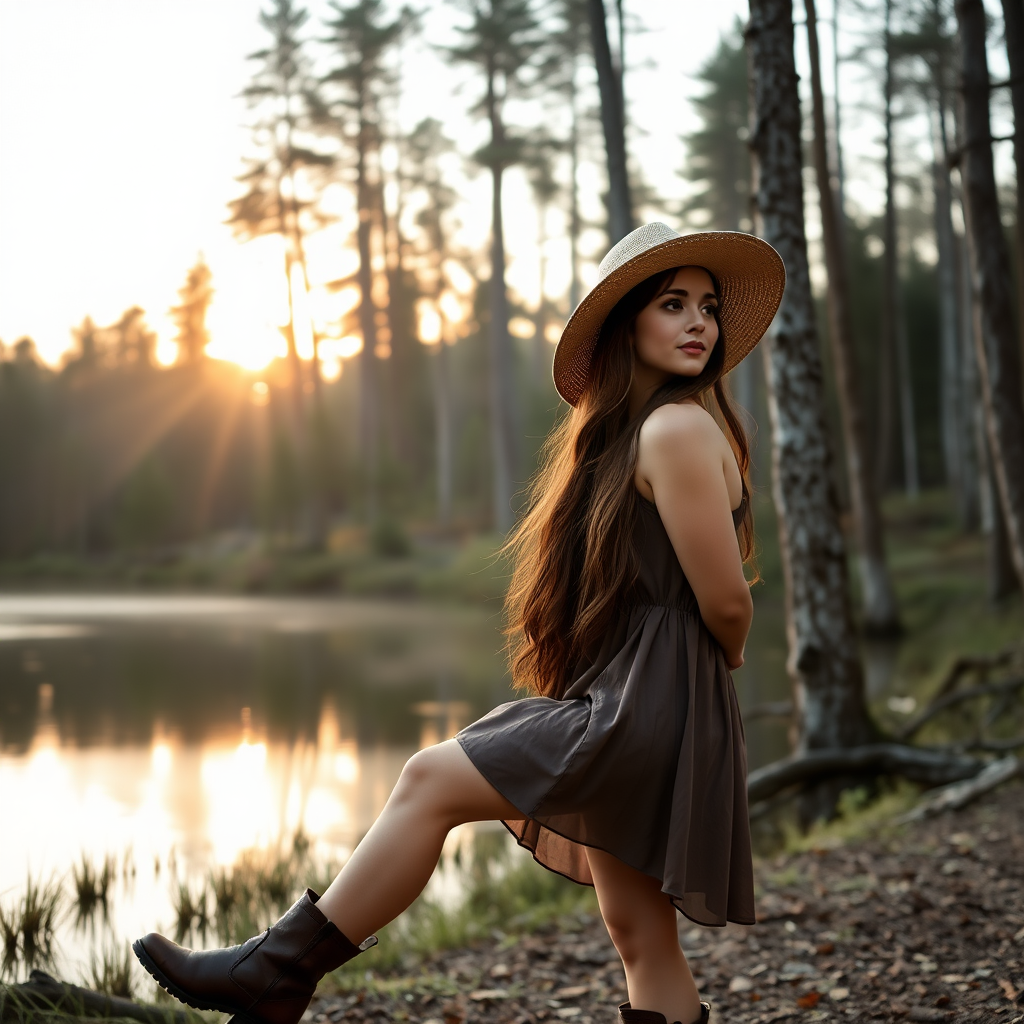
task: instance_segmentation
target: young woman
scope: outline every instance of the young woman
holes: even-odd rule
[[[730,670],[741,665],[753,607],[742,567],[752,548],[745,434],[727,399],[721,377],[759,342],[779,306],[786,274],[772,247],[748,234],[712,231],[682,237],[658,223],[642,226],[616,245],[601,264],[599,282],[573,313],[555,352],[554,377],[558,392],[573,408],[550,437],[531,506],[509,543],[517,561],[506,606],[513,681],[535,695],[503,705],[450,740],[413,755],[379,818],[322,897],[308,892],[269,930],[231,949],[193,952],[151,933],[133,945],[141,961],[164,988],[193,1007],[231,1012],[254,1024],[296,1024],[322,976],[374,944],[373,933],[407,908],[428,882],[450,828],[466,822],[499,818],[543,866],[596,888],[601,914],[625,966],[629,1002],[619,1008],[622,1024],[706,1023],[711,1008],[701,1002],[678,940],[676,910],[703,926],[754,922],[744,737]]]

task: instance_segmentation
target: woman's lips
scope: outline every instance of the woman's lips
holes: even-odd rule
[[[692,354],[699,354],[704,352],[705,347],[702,343],[696,342],[692,342],[680,346],[682,350]]]

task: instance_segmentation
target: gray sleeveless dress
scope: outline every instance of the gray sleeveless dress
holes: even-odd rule
[[[734,686],[720,646],[707,630],[655,506],[641,497],[635,541],[641,562],[637,599],[623,610],[594,661],[583,669],[561,700],[535,696],[503,704],[455,736],[482,775],[524,816],[503,823],[543,866],[583,884],[593,884],[585,848],[596,847],[657,880],[680,912],[701,925],[754,924],[754,893],[746,791],[745,739]],[[733,512],[737,523],[744,509]]]

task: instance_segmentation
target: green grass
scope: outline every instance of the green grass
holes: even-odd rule
[[[3,948],[2,975],[13,973],[20,961],[29,968],[50,963],[53,959],[55,931],[65,909],[66,897],[61,883],[53,877],[48,880],[34,879],[29,875],[23,894],[11,903],[0,904],[0,938]]]
[[[90,589],[210,590],[237,593],[289,593],[411,598],[422,597],[472,603],[501,603],[507,583],[508,567],[497,555],[501,540],[495,535],[478,535],[459,538],[411,540],[389,528],[382,536],[369,537],[357,530],[342,535],[341,542],[322,552],[302,551],[269,541],[256,541],[240,549],[219,550],[214,543],[153,552],[118,552],[95,557],[43,553],[23,558],[0,561],[0,589],[39,589],[56,586]]]
[[[115,864],[113,858],[109,856],[105,857],[101,866],[97,869],[92,860],[83,853],[79,863],[72,867],[71,877],[79,921],[87,919],[101,906],[106,910],[110,888],[115,876]]]
[[[539,866],[521,850],[509,848],[503,836],[494,835],[501,842],[488,843],[488,833],[475,836],[476,851],[472,863],[464,868],[465,900],[458,906],[448,909],[421,897],[407,912],[379,933],[379,944],[334,974],[333,983],[340,991],[365,984],[366,971],[376,975],[400,969],[411,973],[427,956],[440,950],[462,948],[487,937],[505,939],[557,925],[563,932],[577,931],[599,912],[593,889],[572,882]]]
[[[90,960],[88,983],[92,989],[109,995],[132,999],[136,996],[136,979],[137,961],[129,944],[106,943],[92,953]]]

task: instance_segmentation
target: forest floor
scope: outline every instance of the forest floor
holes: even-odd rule
[[[757,864],[758,925],[700,929],[681,919],[680,935],[703,998],[712,1004],[712,1024],[768,1024],[779,1021],[948,1021],[983,1024],[1024,1023],[1024,784],[1015,782],[962,811],[906,825],[887,824],[845,841],[826,832],[800,852],[783,854]],[[452,949],[382,972],[355,972],[341,977],[336,992],[322,991],[307,1012],[306,1021],[423,1024],[613,1024],[616,1004],[627,999],[623,970],[599,917],[578,913],[522,935],[496,933],[469,948]]]

